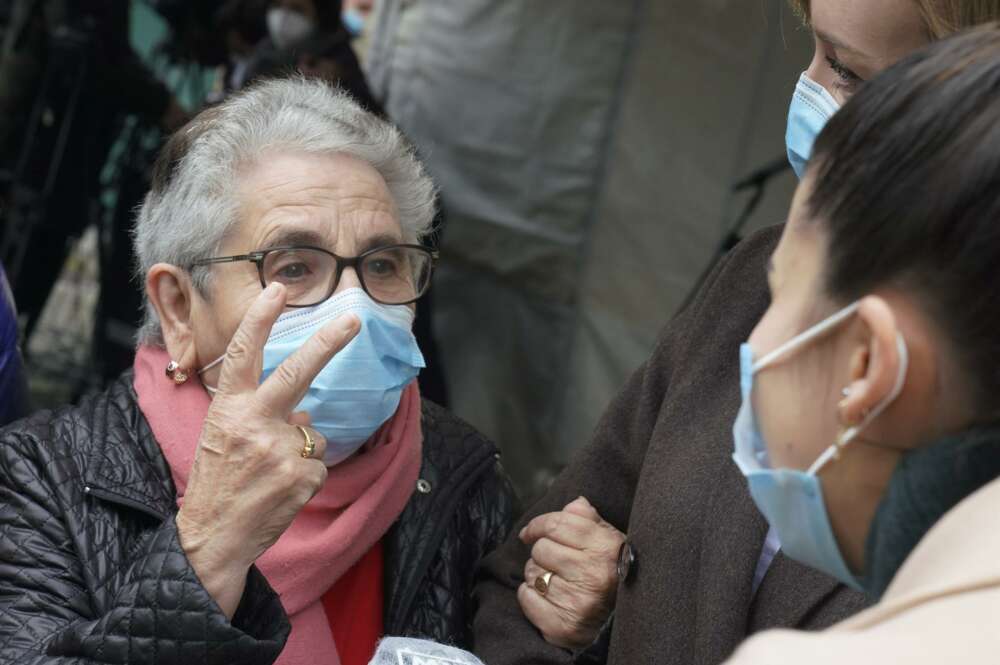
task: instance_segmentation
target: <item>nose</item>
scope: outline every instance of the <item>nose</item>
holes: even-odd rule
[[[362,286],[355,268],[353,267],[346,267],[341,274],[340,278],[334,293],[340,293],[348,289],[355,288],[362,288]]]

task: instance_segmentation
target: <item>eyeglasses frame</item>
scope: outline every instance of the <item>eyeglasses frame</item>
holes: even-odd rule
[[[201,259],[192,263],[189,268],[211,265],[247,261],[254,263],[257,268],[259,280],[262,288],[267,288],[263,267],[267,256],[273,252],[295,250],[312,250],[321,252],[333,258],[337,267],[332,286],[327,295],[315,303],[300,305],[286,305],[287,307],[304,308],[317,306],[332,297],[338,286],[344,270],[352,268],[366,294],[378,303],[391,306],[412,304],[420,299],[427,291],[412,299],[401,303],[386,303],[371,293],[365,283],[363,275],[359,268],[362,262],[371,255],[390,249],[412,249],[421,251],[427,254],[430,260],[430,269],[432,273],[439,256],[439,251],[420,245],[419,244],[404,244],[387,245],[373,248],[353,257],[343,257],[320,247],[305,245],[280,246],[251,252],[247,254]]]

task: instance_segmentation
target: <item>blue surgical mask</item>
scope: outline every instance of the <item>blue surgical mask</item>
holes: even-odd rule
[[[343,24],[351,36],[357,37],[361,35],[364,29],[366,20],[363,14],[355,8],[348,8],[343,10],[341,17]]]
[[[811,156],[814,142],[828,121],[839,110],[840,105],[825,88],[811,79],[807,74],[802,73],[793,95],[789,111],[786,134],[786,145],[788,158],[797,176],[801,179]]]
[[[902,390],[908,366],[908,352],[904,340],[898,335],[899,369],[895,385],[887,397],[864,418],[861,423],[844,431],[833,445],[823,452],[807,471],[771,468],[766,444],[757,424],[751,398],[754,376],[767,367],[787,358],[791,354],[852,316],[859,306],[855,303],[799,335],[755,363],[751,347],[744,343],[740,349],[742,405],[733,427],[735,449],[733,459],[746,478],[752,498],[777,535],[782,549],[787,556],[830,575],[857,590],[862,590],[861,581],[849,569],[842,555],[830,523],[818,474],[823,467],[833,459],[897,398]]]
[[[275,322],[263,350],[262,383],[288,357],[325,324],[345,314],[355,314],[362,324],[358,335],[327,364],[315,378],[296,410],[308,412],[312,427],[327,439],[324,461],[327,466],[334,466],[352,456],[397,410],[403,390],[416,378],[425,363],[411,330],[414,318],[413,310],[407,306],[387,306],[376,303],[361,288],[352,288],[337,294],[317,306],[283,313]],[[199,370],[204,371],[221,362],[222,358]]]

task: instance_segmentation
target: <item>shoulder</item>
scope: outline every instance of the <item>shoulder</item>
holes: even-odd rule
[[[422,427],[424,438],[424,459],[442,467],[449,468],[461,464],[471,456],[475,458],[495,457],[498,453],[496,446],[481,433],[468,423],[435,403],[423,399],[422,404]]]
[[[424,439],[422,477],[454,499],[460,499],[463,511],[484,517],[488,515],[498,528],[512,520],[517,506],[514,490],[503,466],[500,452],[492,442],[470,424],[436,404],[423,399],[422,411]]]
[[[718,303],[725,302],[732,306],[740,306],[746,301],[756,304],[767,298],[767,264],[778,244],[784,225],[775,225],[757,231],[740,242],[724,256],[703,287],[696,302],[707,308],[718,307]]]
[[[32,462],[60,481],[84,474],[92,459],[109,440],[133,436],[138,413],[129,375],[118,379],[105,391],[82,398],[78,404],[53,410],[44,410],[10,424],[0,431],[0,464],[6,482],[25,470],[25,465]]]
[[[1000,592],[993,589],[946,597],[923,603],[898,613],[886,616],[861,628],[851,628],[859,622],[851,619],[826,631],[815,633],[787,630],[774,630],[761,633],[745,642],[725,665],[841,665],[852,662],[873,663],[905,663],[909,665],[937,665],[949,661],[972,665],[979,663],[994,663],[1000,648],[1000,633],[996,632],[993,619],[1000,604]],[[877,607],[857,616],[857,620],[878,613]]]

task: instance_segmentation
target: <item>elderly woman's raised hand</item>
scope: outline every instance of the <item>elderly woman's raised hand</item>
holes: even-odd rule
[[[518,590],[518,599],[523,612],[549,643],[570,650],[585,648],[594,642],[613,609],[618,584],[617,561],[625,536],[601,517],[596,510],[584,497],[580,497],[560,511],[535,517],[520,533],[521,540],[532,549],[524,573],[525,582]]]
[[[183,504],[176,518],[180,541],[190,562],[205,587],[228,616],[233,616],[242,596],[249,568],[285,531],[302,508],[322,486],[328,473],[322,459],[326,443],[319,433],[308,428],[308,415],[292,412],[319,371],[357,334],[360,324],[355,316],[342,317],[323,327],[261,384],[262,351],[272,326],[285,307],[285,290],[281,284],[270,284],[250,307],[226,350],[217,391],[207,414]],[[303,458],[306,438],[299,426],[305,427],[316,446],[311,457]]]

